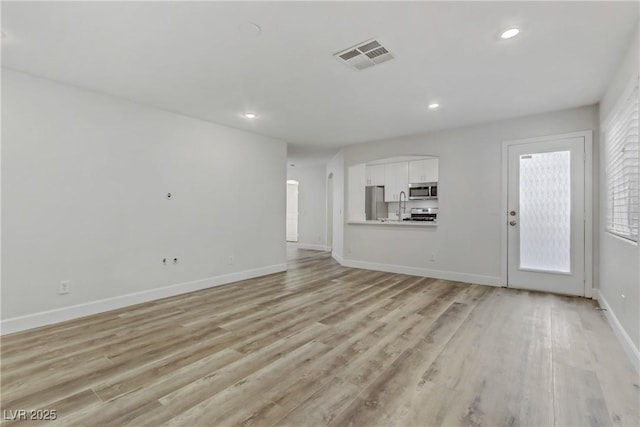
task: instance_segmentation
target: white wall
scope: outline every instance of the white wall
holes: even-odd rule
[[[637,354],[640,344],[640,255],[637,244],[624,240],[605,232],[606,222],[606,187],[605,166],[603,161],[600,166],[600,189],[602,196],[600,206],[600,214],[603,219],[600,228],[600,287],[599,291],[600,299],[604,298],[609,309],[617,319],[632,341]],[[631,40],[626,54],[600,103],[600,119],[602,124],[606,120],[632,79],[638,77],[640,60],[639,53],[640,46],[639,41],[640,35],[637,28]],[[604,143],[599,154],[604,159]],[[622,298],[623,293],[627,299]]]
[[[295,180],[299,182],[298,193],[298,246],[304,248],[320,250],[325,250],[326,240],[326,167],[323,165],[312,167],[289,167],[287,170],[287,179]]]
[[[160,294],[144,292],[186,282],[202,287],[253,274],[262,274],[286,268],[285,219],[286,144],[277,140],[138,105],[120,99],[2,69],[2,316],[4,328],[8,319],[114,297],[117,305],[127,302],[116,297],[136,293],[151,296]],[[57,294],[60,280],[71,280],[71,292],[67,295]],[[179,257],[177,265],[162,265],[161,259]],[[174,196],[170,201],[164,196],[170,191]],[[188,289],[176,287],[168,293]]]
[[[374,268],[385,264],[387,269],[449,278],[487,284],[502,285],[501,270],[501,255],[502,251],[501,230],[503,216],[501,212],[501,154],[503,141],[593,129],[598,127],[598,111],[596,105],[446,131],[348,146],[344,150],[345,167],[384,158],[405,155],[431,155],[439,157],[439,215],[437,227],[409,227],[345,224],[344,255],[348,265]],[[594,140],[597,145],[597,131]]]
[[[326,177],[333,173],[333,219],[332,256],[340,261],[343,259],[344,233],[344,227],[345,179],[344,180],[345,173],[344,150],[340,150],[327,164],[326,173]]]

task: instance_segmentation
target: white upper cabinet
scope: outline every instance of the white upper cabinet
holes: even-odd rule
[[[378,165],[366,165],[366,186],[385,186],[385,166],[382,164]]]
[[[409,171],[408,162],[400,162],[398,163],[391,163],[383,165],[384,169],[385,194],[384,196],[385,202],[395,202],[399,201],[399,195],[402,190],[408,195],[408,175]]]
[[[433,158],[431,159],[427,159],[412,161],[408,162],[409,168],[409,183],[430,182],[438,182],[438,158]]]
[[[434,158],[425,160],[426,164],[425,173],[425,182],[436,182],[440,179],[438,177],[439,175],[439,170],[438,168],[439,162],[437,158]]]

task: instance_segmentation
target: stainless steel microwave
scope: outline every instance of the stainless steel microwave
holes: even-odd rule
[[[437,182],[424,182],[422,183],[413,183],[409,184],[409,192],[408,199],[411,200],[437,199],[438,197]]]

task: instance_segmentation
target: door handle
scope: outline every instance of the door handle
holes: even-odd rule
[[[512,226],[516,226],[517,224],[518,223],[514,220],[513,220],[508,223]]]

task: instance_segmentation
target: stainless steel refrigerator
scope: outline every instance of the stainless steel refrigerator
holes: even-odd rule
[[[367,186],[365,193],[365,204],[366,220],[376,220],[380,218],[388,218],[388,210],[387,205],[384,201],[384,187],[378,186]]]

